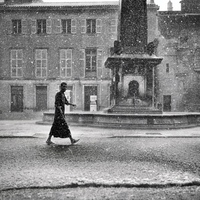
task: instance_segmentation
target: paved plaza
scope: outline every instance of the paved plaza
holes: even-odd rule
[[[99,128],[80,126],[70,126],[70,124],[69,124],[72,134],[76,137],[111,137],[187,137],[200,138],[200,127],[189,128],[185,129],[172,129],[168,130],[164,129],[158,130],[150,130],[128,129],[121,129]],[[50,129],[51,125],[47,125],[37,124],[38,120],[0,120],[0,137],[47,137]]]
[[[77,126],[70,126],[74,138],[80,138],[80,141],[74,145],[70,145],[69,139],[54,138],[51,140],[57,144],[48,146],[45,142],[51,126],[37,124],[35,120],[0,120],[0,133],[1,169],[0,197],[5,199],[9,196],[15,196],[14,200],[33,199],[113,199],[137,199],[149,200],[149,195],[154,199],[198,199],[200,196],[200,164],[199,156],[200,150],[200,127],[187,129],[165,130],[133,130],[85,127]],[[26,194],[24,198],[21,197]]]

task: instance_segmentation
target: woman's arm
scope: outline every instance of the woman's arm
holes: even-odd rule
[[[77,105],[75,104],[73,104],[69,102],[68,101],[65,96],[65,103],[66,105],[70,105],[74,107]]]
[[[69,103],[66,105],[70,105],[74,107],[77,105],[75,104],[73,104],[68,102]]]

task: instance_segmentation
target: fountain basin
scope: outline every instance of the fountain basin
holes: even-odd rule
[[[67,122],[71,125],[75,125],[95,127],[125,129],[177,129],[184,128],[195,127],[200,125],[200,113],[182,112],[178,113],[174,113],[172,112],[159,114],[159,113],[133,114],[126,114],[95,112],[83,112],[71,112],[65,114]],[[54,112],[43,112],[43,120],[40,122],[36,122],[39,124],[53,124]]]

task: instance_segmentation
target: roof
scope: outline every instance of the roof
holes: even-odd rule
[[[76,9],[117,9],[119,8],[119,2],[117,1],[107,1],[103,2],[99,1],[101,2],[49,2],[27,3],[21,4],[17,4],[5,5],[7,4],[0,5],[0,10],[5,11],[24,10],[35,10],[35,9],[43,11],[52,10],[59,10]]]
[[[80,6],[106,6],[108,5],[113,6],[117,5],[117,6],[119,5],[119,1],[100,1],[96,2],[45,2],[31,3],[15,4],[10,4],[8,5],[4,4],[1,6],[10,7],[58,7],[62,6],[67,7],[65,6],[69,7]]]
[[[77,2],[71,1],[70,3],[70,0],[67,2],[40,2],[34,3],[12,4],[2,4],[2,6],[0,2],[0,6],[9,7],[74,7],[78,6],[76,7],[95,6],[119,6],[119,0],[107,1],[95,1],[93,2],[85,0],[84,2]],[[152,7],[150,6],[156,7],[160,7],[155,4],[148,4],[147,2],[148,7]]]
[[[180,11],[159,11],[158,14],[159,12],[159,16],[184,16],[182,17],[191,16],[199,16],[200,14],[200,13],[188,13]]]
[[[50,9],[51,10],[55,9],[60,10],[69,8],[78,9],[86,8],[91,9],[100,9],[104,8],[109,9],[119,9],[119,0],[115,0],[111,1],[107,0],[108,1],[93,1],[93,2],[85,0],[84,2],[77,2],[71,1],[71,3],[70,0],[67,2],[37,2],[33,3],[11,4],[1,4],[0,2],[0,10],[23,10],[30,9],[34,10],[35,8],[37,9],[46,10]],[[154,4],[153,4],[153,8],[158,8],[156,9],[160,8]],[[148,8],[152,6],[151,4],[147,4]]]

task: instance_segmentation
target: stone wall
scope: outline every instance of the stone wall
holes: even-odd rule
[[[160,87],[160,97],[162,100],[162,95],[172,95],[172,110],[177,111],[200,111],[200,101],[199,94],[200,90],[199,83],[199,76],[200,78],[199,69],[200,69],[199,65],[200,53],[199,55],[200,39],[199,33],[200,31],[200,21],[199,23],[200,16],[195,16],[193,15],[189,16],[185,16],[178,12],[176,18],[173,13],[173,12],[169,13],[170,12],[159,15],[159,29],[161,34],[159,38],[159,56],[164,57],[162,64],[160,66],[159,74],[160,78],[159,78],[161,86]],[[167,64],[169,67],[169,72],[166,72]]]

